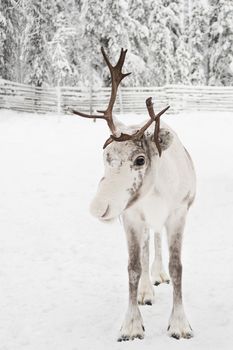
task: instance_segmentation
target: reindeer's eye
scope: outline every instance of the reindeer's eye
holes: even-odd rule
[[[141,166],[145,164],[145,157],[144,156],[140,156],[136,158],[134,162],[135,165],[140,166]]]

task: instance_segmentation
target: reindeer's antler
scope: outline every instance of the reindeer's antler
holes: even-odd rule
[[[117,93],[118,87],[121,81],[127,76],[131,74],[131,73],[122,74],[122,67],[123,67],[127,50],[123,50],[123,47],[121,50],[120,56],[116,65],[114,66],[111,64],[103,48],[104,47],[101,47],[101,51],[103,55],[105,61],[110,71],[111,75],[111,84],[112,86],[110,100],[107,109],[104,111],[97,111],[98,113],[102,113],[102,115],[90,115],[73,110],[73,113],[83,117],[90,118],[96,118],[105,119],[113,135],[117,134],[116,133],[116,128],[114,124],[112,112],[113,112],[114,102],[115,104]]]
[[[111,75],[111,84],[112,86],[110,100],[107,109],[104,111],[96,111],[102,114],[95,115],[91,115],[76,111],[72,110],[73,113],[85,118],[102,119],[106,120],[112,134],[105,143],[103,147],[104,148],[108,145],[114,141],[122,142],[123,141],[139,139],[143,136],[144,132],[148,129],[150,125],[154,122],[156,123],[155,128],[154,136],[154,140],[158,149],[160,157],[161,155],[161,148],[159,142],[160,116],[167,111],[170,106],[167,107],[160,112],[156,116],[153,109],[152,97],[151,97],[146,100],[147,109],[151,118],[144,126],[131,135],[123,133],[119,136],[116,135],[116,128],[114,124],[113,117],[113,109],[117,94],[118,87],[121,81],[127,76],[132,73],[122,73],[122,67],[123,67],[127,50],[123,50],[123,47],[121,50],[120,56],[116,65],[114,66],[111,64],[102,46],[101,51],[103,55],[105,61],[110,71]]]

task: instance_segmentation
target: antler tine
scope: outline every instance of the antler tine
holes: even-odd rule
[[[124,51],[122,47],[121,50],[119,58],[117,63],[116,66],[120,66],[118,67],[122,68],[125,60],[126,52],[127,54],[127,49],[125,50]]]
[[[84,113],[71,109],[72,113],[73,113],[82,117],[88,118],[101,119],[105,119],[103,115],[89,115],[85,113]],[[99,110],[98,112],[100,112]]]
[[[162,114],[166,112],[170,107],[169,105],[156,115],[155,114],[153,106],[152,98],[151,97],[146,100],[146,103],[149,115],[150,115],[151,119],[152,120],[156,122],[155,126],[154,135],[154,140],[158,150],[159,154],[160,158],[162,153],[162,152],[159,140],[160,122],[160,118]]]
[[[153,107],[152,97],[150,97],[146,100],[146,104],[147,106],[148,112],[150,116],[153,121],[159,120],[159,119],[163,113],[164,114],[170,107],[171,106],[168,106],[161,111],[155,115],[155,113]]]
[[[121,51],[117,64],[114,66],[117,67],[120,69],[122,69],[122,68],[124,64],[125,59],[127,51],[128,51],[127,49],[125,50],[124,51],[122,47]],[[131,74],[131,72],[127,73],[122,73],[122,78],[121,80],[127,76]]]
[[[155,119],[155,115],[153,107],[152,97],[150,97],[146,99],[146,104],[148,112],[150,116],[153,120]]]
[[[150,98],[147,98],[146,103],[148,111],[148,112],[150,116],[153,120],[157,119],[163,114],[171,107],[169,106],[168,106],[165,108],[160,112],[156,115],[155,114],[153,107],[152,97],[148,97]]]
[[[115,134],[116,130],[113,120],[113,118],[112,113],[114,104],[116,100],[117,93],[118,87],[121,81],[127,76],[132,73],[127,73],[123,74],[122,71],[122,67],[123,67],[127,50],[123,50],[123,47],[121,50],[119,58],[116,65],[114,66],[111,64],[105,52],[103,47],[101,47],[101,51],[103,55],[105,61],[110,71],[111,77],[111,83],[112,85],[111,94],[108,106],[106,110],[105,112],[104,110],[104,115],[109,127],[113,134]]]
[[[111,74],[112,76],[113,71],[114,71],[118,70],[119,76],[116,78],[120,79],[120,81],[125,77],[131,74],[131,72],[125,74],[121,72],[122,67],[123,67],[127,51],[127,48],[125,51],[122,47],[121,50],[120,55],[118,60],[115,66],[112,65],[109,60],[105,52],[103,47],[101,47],[101,51],[103,55],[104,59],[106,63],[109,68]]]

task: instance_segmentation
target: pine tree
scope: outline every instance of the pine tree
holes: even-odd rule
[[[180,83],[185,84],[189,83],[189,73],[190,69],[189,64],[190,60],[188,50],[188,41],[187,36],[184,30],[185,28],[183,22],[183,1],[179,0],[162,0],[164,8],[164,15],[166,22],[166,27],[168,28],[171,42],[172,42],[172,56],[171,60],[173,73],[173,80],[169,83]]]
[[[105,46],[105,30],[103,18],[104,6],[103,2],[97,2],[94,0],[86,0],[82,8],[82,15],[80,18],[81,28],[82,32],[80,34],[81,39],[76,45],[78,51],[77,64],[79,72],[79,84],[87,87],[91,88],[95,86],[100,86],[102,83],[101,77],[102,73],[103,61],[100,51],[100,47],[101,45]]]
[[[105,3],[102,20],[104,25],[103,29],[102,40],[104,46],[109,55],[110,59],[113,63],[118,59],[121,47],[129,50],[124,66],[124,71],[132,71],[131,56],[130,30],[132,27],[132,22],[128,10],[128,2],[125,0],[121,0],[117,1],[113,0],[106,0]],[[103,79],[106,86],[109,86],[110,82],[110,78],[107,66],[103,71]],[[131,77],[126,78],[122,83],[123,86],[129,86],[131,81]],[[136,58],[135,57],[132,53],[132,58]]]
[[[148,21],[149,29],[150,37],[149,35],[150,51],[148,62],[148,64],[151,70],[151,86],[160,86],[172,83],[174,80],[173,57],[174,53],[173,43],[171,38],[170,31],[167,25],[167,19],[165,15],[164,8],[162,1],[160,0],[151,3],[150,14]]]
[[[194,0],[192,6],[192,12],[190,28],[190,48],[191,66],[190,70],[191,78],[191,83],[194,85],[205,85],[206,83],[207,56],[208,23],[209,21],[208,17],[208,13],[200,0]]]
[[[51,16],[56,14],[56,8],[53,2],[48,2],[45,0],[32,0],[28,5],[26,10],[27,14],[28,22],[27,22],[24,34],[24,45],[22,55],[24,62],[24,78],[25,82],[32,84],[38,87],[50,82],[50,78],[49,74],[51,65],[48,49],[48,43],[51,38],[53,25],[53,21],[51,21]]]
[[[233,4],[231,0],[211,0],[210,4],[211,6],[210,24],[209,45],[209,85],[232,85],[233,79],[233,71],[232,67],[233,63],[233,28],[232,24],[233,18]]]
[[[13,6],[11,1],[7,0],[4,0],[4,2],[0,2],[0,76],[5,79],[14,80],[16,77],[16,70],[17,48],[18,18],[18,14],[16,10]]]
[[[0,14],[0,78],[4,78],[5,76],[5,56],[4,52],[6,37],[6,27],[7,25],[6,20],[3,14],[3,12],[1,9]]]
[[[190,9],[191,5],[190,0],[183,0],[183,19],[184,37],[184,39],[185,43],[189,44],[189,40],[190,26]]]
[[[188,85],[190,84],[190,54],[188,50],[188,44],[185,40],[185,36],[181,36],[179,40],[175,56],[176,63],[175,76],[175,81],[173,81],[177,84],[181,84]]]
[[[56,27],[54,35],[50,43],[49,44],[49,48],[53,73],[52,82],[56,85],[60,86],[65,84],[72,74],[72,70],[71,69],[68,55],[69,49],[69,38],[72,33],[72,29],[67,22],[67,19],[65,18],[65,14],[62,10],[62,12],[58,13],[56,21]]]
[[[130,53],[129,57],[131,67],[130,69],[133,73],[130,78],[130,83],[134,86],[138,86],[143,85],[145,86],[150,85],[151,79],[151,75],[150,68],[148,64],[150,49],[148,23],[149,8],[150,2],[143,0],[130,0],[129,3],[129,12],[128,12],[130,19],[128,32],[130,44]]]

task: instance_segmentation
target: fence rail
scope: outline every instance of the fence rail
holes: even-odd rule
[[[170,113],[177,113],[183,111],[200,110],[217,111],[233,111],[233,87],[192,86],[176,85],[169,85],[162,87],[124,87],[120,88],[115,105],[115,113],[132,113],[140,114],[145,112],[145,99],[152,96],[156,105],[156,110],[161,109],[168,104],[171,106]],[[89,112],[105,108],[108,102],[110,92],[110,88],[101,88],[97,90],[83,90],[74,87],[40,88],[0,79],[0,108],[10,109],[27,112],[50,113],[69,113],[69,109],[76,109],[80,111]]]

